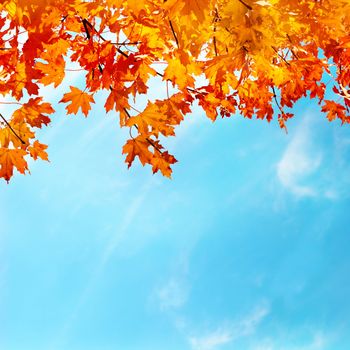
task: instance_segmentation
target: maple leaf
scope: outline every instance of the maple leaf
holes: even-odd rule
[[[182,63],[177,57],[173,57],[168,63],[168,65],[164,72],[164,80],[168,80],[172,81],[174,85],[177,84],[180,90],[182,90],[188,87],[193,87],[195,82],[194,78],[190,75],[188,73],[186,68]]]
[[[79,113],[78,112],[80,108],[82,112],[87,118],[88,113],[91,108],[90,104],[95,103],[94,99],[92,95],[83,91],[78,88],[71,86],[70,85],[71,92],[67,93],[64,94],[62,99],[58,102],[69,103],[66,107],[68,113],[70,114],[74,113],[75,114]]]
[[[24,121],[30,125],[30,126],[40,128],[44,125],[48,125],[51,121],[47,114],[51,114],[55,112],[50,103],[46,102],[42,102],[44,98],[40,97],[31,98],[18,109],[13,113],[12,121],[18,123]]]
[[[53,82],[55,88],[60,85],[65,76],[65,62],[63,56],[57,56],[54,61],[51,61],[45,64],[45,63],[40,62],[36,63],[35,67],[41,71],[44,75],[39,81],[45,85],[49,85]]]
[[[117,89],[112,89],[106,101],[104,106],[107,112],[108,112],[114,109],[119,112],[123,112],[126,107],[126,109],[130,108],[130,106],[125,91],[120,91]],[[125,123],[121,123],[122,126]]]
[[[182,113],[180,111],[173,101],[170,99],[168,100],[158,100],[153,103],[151,102],[148,103],[144,111],[140,113],[136,116],[129,118],[126,122],[126,126],[131,126],[136,125],[139,131],[144,134],[148,134],[148,132],[152,132],[156,137],[160,133],[166,136],[175,135],[174,130],[174,126],[179,124],[183,119]]]
[[[28,171],[28,166],[26,161],[23,157],[27,154],[24,150],[18,149],[11,149],[0,147],[0,178],[4,178],[8,183],[13,174],[14,168],[16,168],[20,173],[24,174],[27,169]]]
[[[325,100],[322,108],[322,112],[326,112],[328,120],[331,121],[337,118],[341,119],[343,122],[347,119],[345,113],[346,108],[343,106],[333,101],[327,100]]]
[[[176,163],[177,161],[174,156],[173,156],[166,151],[162,152],[156,151],[151,161],[153,174],[159,171],[165,176],[169,178],[171,177],[172,172],[171,165]]]
[[[150,143],[146,138],[142,136],[138,136],[138,137],[132,139],[127,141],[127,142],[123,147],[122,153],[127,155],[125,160],[128,165],[128,169],[131,166],[136,156],[138,157],[142,165],[144,165],[147,163],[151,163],[152,158],[153,156],[151,152],[149,150]]]
[[[42,144],[36,140],[33,144],[32,146],[28,147],[28,150],[31,157],[35,160],[36,160],[40,157],[43,161],[44,160],[48,161],[48,155],[46,151],[48,145]]]

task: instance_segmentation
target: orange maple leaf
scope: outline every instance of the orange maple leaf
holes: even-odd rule
[[[42,97],[35,97],[37,98],[32,98],[26,103],[25,103],[18,109],[13,113],[13,117],[12,121],[18,123],[22,121],[26,121],[30,126],[35,127],[41,128],[43,124],[46,125],[50,123],[50,118],[45,114],[51,114],[55,112],[50,103],[42,102]]]
[[[72,113],[77,114],[79,109],[80,108],[82,112],[85,116],[87,116],[91,107],[90,103],[95,103],[94,99],[92,95],[83,91],[78,88],[71,86],[70,85],[71,92],[67,93],[65,93],[63,97],[59,102],[67,103],[71,103],[66,106],[67,112],[71,114]]]
[[[35,67],[39,69],[43,74],[45,74],[40,80],[44,85],[48,85],[52,83],[53,83],[55,88],[60,85],[65,76],[65,63],[64,59],[62,55],[58,56],[57,56],[55,60],[50,61],[47,63],[38,62]]]
[[[34,160],[38,160],[36,159],[40,158],[47,161],[49,160],[47,152],[44,150],[46,150],[48,146],[44,144],[42,144],[36,140],[33,144],[33,145],[28,148],[30,155]]]
[[[132,139],[127,141],[127,142],[123,147],[122,153],[127,155],[125,162],[128,164],[129,169],[134,160],[136,156],[138,156],[142,165],[145,165],[146,163],[150,163],[153,155],[152,154],[148,149],[150,145],[149,141],[144,137],[143,136],[139,136],[137,137]]]
[[[177,162],[177,161],[174,156],[173,156],[166,151],[162,152],[156,151],[152,159],[152,170],[154,174],[160,170],[163,175],[169,178],[171,177],[172,172],[171,165]]]
[[[28,166],[26,161],[23,157],[28,153],[21,149],[9,149],[1,147],[0,150],[0,178],[4,178],[8,182],[13,175],[14,168],[16,168],[20,173],[24,174],[27,169],[28,171]]]
[[[324,100],[324,105],[321,110],[323,111],[321,112],[326,112],[328,120],[331,121],[337,118],[337,117],[343,121],[346,119],[345,110],[347,109],[341,105],[333,101],[328,100]]]

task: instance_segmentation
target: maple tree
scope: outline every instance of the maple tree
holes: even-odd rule
[[[342,123],[350,123],[350,0],[112,0],[90,1],[66,0],[0,0],[0,92],[3,97],[0,103],[17,103],[19,108],[10,115],[0,114],[0,176],[9,182],[15,169],[21,173],[28,171],[27,158],[48,160],[47,147],[36,139],[35,131],[50,123],[50,115],[55,112],[50,103],[40,96],[40,87],[52,84],[57,89],[65,78],[68,62],[75,62],[81,69],[85,82],[84,87],[71,86],[69,92],[62,92],[61,103],[66,103],[67,112],[76,114],[80,110],[87,117],[96,93],[102,90],[109,92],[104,105],[106,111],[114,111],[119,115],[120,126],[134,129],[122,150],[129,168],[137,156],[143,164],[151,164],[153,172],[159,171],[170,178],[172,165],[177,161],[161,144],[161,138],[175,135],[175,129],[191,111],[193,104],[198,103],[213,122],[219,116],[228,117],[237,112],[248,118],[255,117],[269,121],[275,116],[282,128],[286,128],[286,121],[293,116],[291,109],[296,101],[305,96],[317,99],[329,120],[340,119]],[[149,100],[143,111],[138,111],[133,104],[139,95],[147,94],[149,79],[158,75],[168,93],[165,99]],[[329,90],[335,98],[331,100],[324,99]]]

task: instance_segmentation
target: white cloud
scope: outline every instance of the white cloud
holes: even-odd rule
[[[188,287],[183,283],[173,278],[172,277],[165,285],[160,288],[158,288],[156,292],[161,310],[175,309],[179,308],[185,304],[188,298]]]
[[[325,348],[327,341],[326,337],[321,333],[317,333],[314,337],[312,343],[307,346],[304,350],[320,350]]]
[[[154,288],[151,298],[156,300],[157,304],[161,311],[168,312],[171,316],[175,317],[176,328],[183,329],[186,322],[177,312],[173,313],[171,311],[176,311],[186,304],[189,296],[191,287],[188,281],[189,267],[189,253],[185,251],[182,251],[173,264],[170,275],[164,282]]]
[[[326,189],[324,193],[325,198],[332,200],[337,200],[339,197],[339,195],[336,190],[332,189]]]
[[[255,330],[257,327],[268,314],[270,310],[268,306],[266,305],[262,305],[258,307],[253,311],[253,312],[239,322],[234,329],[233,336],[234,334],[234,338],[238,338],[241,337],[246,336],[255,332]]]
[[[326,349],[326,345],[330,343],[330,337],[326,336],[322,331],[317,331],[312,333],[311,339],[303,344],[293,345],[288,344],[288,339],[291,336],[287,334],[284,335],[282,340],[280,339],[274,339],[270,338],[261,340],[260,339],[258,344],[253,345],[252,350],[322,350]],[[295,343],[295,341],[292,342]]]
[[[315,152],[312,148],[311,142],[312,138],[310,127],[311,123],[310,118],[305,118],[295,132],[295,134],[286,149],[277,165],[277,176],[281,184],[288,190],[298,197],[312,196],[316,196],[318,193],[317,189],[311,185],[306,183],[307,177],[316,171],[320,167],[322,157],[320,152]]]
[[[218,329],[212,333],[202,337],[191,337],[190,339],[190,343],[193,350],[211,350],[221,345],[231,342],[232,338],[232,333],[228,330],[222,329]]]
[[[237,321],[224,326],[219,327],[215,330],[206,334],[198,336],[193,336],[189,337],[189,342],[193,350],[212,350],[217,348],[225,344],[231,343],[235,340],[240,338],[245,337],[254,333],[259,325],[263,320],[269,313],[270,311],[268,306],[264,304],[258,307],[245,317]]]

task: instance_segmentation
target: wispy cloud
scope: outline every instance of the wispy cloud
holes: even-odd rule
[[[213,350],[225,344],[233,342],[234,340],[248,336],[254,333],[265,317],[269,314],[270,310],[268,306],[264,304],[256,308],[249,314],[243,318],[235,322],[221,326],[213,331],[203,335],[189,337],[189,342],[193,350]]]
[[[188,286],[184,282],[179,280],[175,278],[171,278],[167,283],[156,290],[156,294],[159,302],[160,309],[164,311],[172,309],[176,309],[182,307],[186,302],[188,298],[189,290]]]
[[[315,196],[318,194],[317,189],[307,182],[307,177],[313,174],[321,165],[322,156],[320,152],[316,152],[312,147],[312,143],[311,124],[310,117],[306,117],[301,123],[295,132],[295,134],[286,148],[280,160],[277,165],[277,176],[280,182],[285,188],[298,197]]]
[[[121,223],[118,230],[115,231],[115,235],[113,235],[107,243],[95,268],[91,273],[90,277],[75,306],[50,346],[47,348],[51,350],[57,349],[61,346],[62,342],[64,343],[65,339],[69,333],[74,324],[79,318],[82,307],[84,306],[102,273],[106,265],[121,242],[122,239],[128,231],[130,225],[140,209],[142,204],[146,198],[154,182],[152,177],[143,187],[140,191],[139,195],[134,198],[134,199],[126,209],[124,219]]]
[[[219,346],[229,343],[232,341],[232,335],[230,331],[231,330],[223,329],[219,329],[209,334],[202,337],[192,337],[190,338],[190,342],[192,349],[197,350],[210,350],[214,349]]]
[[[290,336],[284,335],[283,339],[275,339],[271,338],[259,340],[258,344],[253,345],[252,350],[312,350],[322,350],[327,349],[330,342],[330,337],[325,335],[322,331],[316,331],[311,335],[311,339],[303,344],[293,345],[288,344]]]
[[[175,323],[177,324],[176,328],[185,328],[181,326],[178,327],[182,321],[178,322],[182,318],[178,312],[173,311],[179,311],[187,302],[190,294],[191,288],[189,281],[189,252],[183,251],[181,253],[174,262],[171,267],[171,271],[167,279],[161,283],[155,286],[151,295],[151,300],[155,301],[160,310],[169,314],[173,317],[175,317]]]

